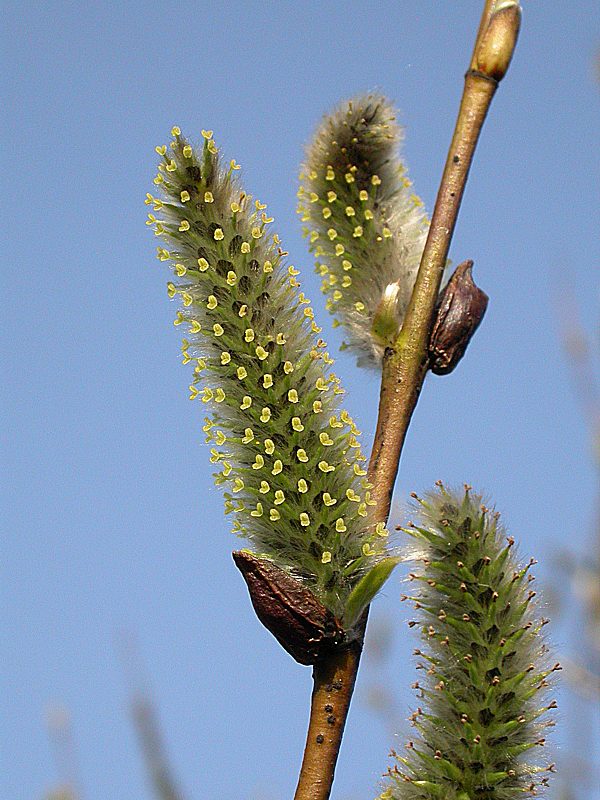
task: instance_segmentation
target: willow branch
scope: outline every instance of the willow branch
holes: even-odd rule
[[[401,453],[410,421],[427,371],[427,353],[437,299],[452,237],[474,152],[485,118],[499,81],[508,67],[518,32],[519,8],[516,3],[507,9],[512,18],[505,20],[496,35],[490,36],[495,19],[501,12],[493,13],[495,0],[486,0],[469,69],[466,75],[462,99],[414,289],[401,331],[394,345],[386,351],[383,362],[378,419],[369,469],[375,518],[387,521]],[[360,660],[360,643],[335,653],[313,668],[314,685],[308,734],[295,800],[325,800],[329,798],[342,736]]]

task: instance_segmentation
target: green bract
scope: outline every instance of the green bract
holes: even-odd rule
[[[404,166],[397,156],[403,134],[396,122],[394,109],[385,98],[377,95],[367,95],[345,102],[323,120],[308,148],[306,162],[300,176],[299,209],[316,263],[317,270],[323,278],[322,289],[328,297],[327,306],[339,323],[345,327],[349,337],[348,345],[359,354],[359,363],[375,365],[379,363],[386,346],[394,341],[400,327],[411,295],[428,229],[428,222],[421,200],[414,194]]]
[[[545,770],[528,762],[526,752],[544,743],[543,729],[553,723],[545,719],[546,711],[556,705],[544,700],[548,675],[560,666],[549,668],[541,630],[546,621],[537,619],[529,571],[533,560],[523,567],[516,562],[512,541],[499,522],[498,515],[483,506],[481,497],[467,489],[461,493],[450,492],[438,483],[438,490],[419,501],[418,522],[405,529],[417,542],[414,556],[420,567],[410,576],[418,588],[410,599],[414,601],[422,634],[425,649],[416,651],[423,677],[415,686],[422,704],[411,718],[417,733],[403,757],[397,756],[398,766],[390,771],[391,783],[380,799],[442,798],[446,800],[510,800],[545,784],[546,778],[538,776]]]
[[[195,367],[190,396],[205,404],[210,413],[204,428],[211,446],[211,461],[219,466],[215,481],[225,487],[225,508],[235,516],[233,530],[251,541],[257,550],[305,582],[331,611],[342,619],[346,599],[361,576],[385,555],[385,527],[370,517],[371,500],[356,426],[346,411],[339,408],[342,391],[308,299],[299,290],[298,271],[287,265],[278,237],[271,233],[265,206],[244,193],[237,180],[234,160],[222,167],[212,133],[203,131],[204,147],[198,154],[174,127],[172,144],[156,148],[161,158],[155,183],[161,191],[160,199],[149,194],[146,201],[160,216],[149,215],[148,223],[166,243],[158,248],[158,259],[169,263],[176,277],[168,285],[169,297],[178,297],[182,304],[174,323],[184,327],[183,360]]]

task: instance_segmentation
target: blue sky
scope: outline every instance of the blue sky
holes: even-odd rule
[[[180,365],[178,336],[165,288],[168,275],[154,257],[155,241],[146,228],[144,198],[154,174],[155,145],[166,141],[173,123],[193,137],[210,127],[227,155],[241,162],[246,188],[267,203],[322,321],[327,319],[294,209],[302,148],[323,113],[344,97],[377,88],[395,100],[407,129],[404,153],[417,191],[432,210],[480,11],[480,2],[323,2],[212,3],[4,3],[4,169],[4,397],[4,626],[2,751],[5,759],[0,794],[8,799],[40,798],[58,779],[44,722],[46,708],[60,702],[71,714],[86,800],[127,800],[151,797],[126,709],[127,691],[114,644],[118,630],[135,630],[177,774],[188,798],[268,800],[292,796],[304,738],[311,671],[294,663],[256,622],[229,552],[239,544],[228,532],[219,492],[212,486],[199,406],[188,401],[189,369]],[[524,553],[540,559],[538,573],[556,594],[565,580],[555,569],[565,551],[589,553],[596,486],[588,431],[570,383],[559,335],[559,311],[575,293],[584,325],[593,333],[598,308],[598,84],[593,73],[600,43],[597,2],[526,2],[519,48],[483,132],[451,250],[453,261],[474,258],[476,279],[490,296],[489,311],[463,363],[449,378],[428,377],[408,438],[396,491],[395,521],[409,491],[426,489],[438,478],[457,484],[467,481],[492,496]],[[373,611],[396,631],[386,678],[398,693],[399,738],[394,739],[366,708],[365,693],[378,674],[369,662],[359,680],[333,794],[339,800],[374,796],[391,746],[402,747],[414,676],[400,574],[396,575]],[[370,441],[374,429],[378,380],[341,354],[337,366],[348,390],[348,407]],[[568,604],[552,637],[562,652],[582,639],[581,623]],[[558,742],[599,733],[572,721],[573,702],[564,698]]]

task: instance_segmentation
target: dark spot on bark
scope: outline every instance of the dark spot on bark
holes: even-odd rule
[[[316,740],[317,744],[322,744],[324,741],[324,737],[321,733],[316,736]]]

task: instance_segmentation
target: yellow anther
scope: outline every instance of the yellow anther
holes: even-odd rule
[[[323,460],[318,463],[318,467],[322,472],[327,473],[331,472],[335,470],[335,466],[330,465],[327,461]]]
[[[346,206],[345,212],[346,216],[351,217],[355,216],[356,212],[354,208],[350,206]]]
[[[296,389],[290,389],[288,392],[288,400],[289,402],[294,404],[298,403],[299,399],[298,394]]]
[[[271,419],[271,415],[272,413],[270,408],[268,407],[263,407],[262,412],[261,410],[260,420],[261,422],[266,423]]]
[[[275,476],[279,474],[283,471],[283,464],[281,460],[277,459],[274,463],[273,468],[271,472],[271,474]]]
[[[312,203],[317,202],[319,199],[318,194],[314,193],[315,192],[310,192],[309,195],[309,201]]]
[[[229,286],[233,286],[236,284],[237,280],[237,276],[235,272],[233,271],[228,271],[227,275],[226,282]]]
[[[366,209],[364,213],[364,216],[365,220],[371,220],[374,218],[374,214],[373,213],[370,209]]]
[[[202,394],[202,401],[206,403],[213,399],[214,395],[213,391],[208,387],[204,387]]]
[[[222,240],[224,238],[224,234],[222,229],[221,228],[217,228],[214,232],[214,239],[218,241]]]
[[[267,206],[266,204],[262,204],[257,198],[255,201],[255,206],[258,211],[263,210],[267,208]]]
[[[335,505],[337,503],[337,499],[332,497],[329,492],[325,492],[322,496],[323,501],[324,505],[328,507],[331,506]]]
[[[244,481],[240,478],[236,477],[233,484],[232,489],[233,492],[237,492],[242,491],[245,487]]]
[[[227,438],[223,431],[218,430],[215,434],[215,442],[218,446],[222,446],[227,440]]]
[[[254,434],[252,429],[248,427],[249,428],[245,428],[244,435],[241,440],[243,444],[247,444],[253,441],[254,439]]]
[[[389,532],[383,522],[378,522],[375,529],[375,534],[382,537],[386,537],[389,536]]]
[[[325,564],[330,563],[332,559],[332,555],[330,551],[323,551],[321,559],[321,563]]]
[[[240,165],[236,163],[235,159],[232,159],[230,162],[230,169],[233,170],[237,170],[241,169],[241,166]]]
[[[306,452],[303,448],[298,448],[296,452],[297,459],[301,462],[304,463],[308,462],[309,458]]]
[[[333,190],[332,192],[331,190],[327,192],[327,200],[330,204],[331,203],[335,202],[337,199],[337,195]]]
[[[296,276],[300,274],[300,270],[295,269],[293,265],[288,266],[288,274],[292,276]]]
[[[332,212],[330,208],[325,206],[322,210],[322,215],[324,219],[328,219],[332,216]]]
[[[223,352],[222,352],[220,356],[220,360],[222,365],[226,365],[230,363],[231,361],[231,355],[229,352],[225,351]]]
[[[256,356],[262,361],[268,358],[269,354],[267,350],[260,345],[255,348],[255,350]]]
[[[325,446],[331,446],[334,444],[334,440],[329,436],[327,432],[323,432],[319,434],[319,439],[322,445]]]
[[[178,263],[174,265],[174,269],[176,273],[179,277],[183,277],[186,273],[187,271],[186,267],[182,264]]]
[[[264,211],[261,215],[261,220],[264,224],[268,224],[273,223],[274,219],[273,217],[269,217]]]
[[[242,318],[247,315],[248,311],[248,306],[244,303],[240,308],[238,312],[238,317]]]
[[[207,307],[209,310],[213,310],[218,306],[218,302],[216,297],[213,295],[209,295],[208,299],[207,300]]]
[[[201,135],[207,140],[211,140],[213,136],[213,131],[211,130],[203,130],[205,129],[201,130]]]
[[[358,477],[367,475],[367,471],[360,468],[359,464],[355,463],[353,466],[353,470],[355,474],[355,475],[360,476]]]
[[[275,493],[274,504],[277,505],[281,505],[285,500],[285,495],[283,491],[281,490],[276,490]]]
[[[249,328],[245,330],[244,337],[245,341],[249,343],[253,341],[254,341],[255,335],[253,328]]]
[[[216,403],[220,403],[224,401],[226,397],[226,395],[223,389],[221,388],[217,388],[214,399]]]
[[[391,238],[393,234],[392,235],[392,231],[389,228],[385,227],[384,227],[382,231],[383,237],[386,238]]]
[[[241,404],[240,405],[240,409],[242,410],[246,410],[251,407],[252,403],[252,398],[248,395],[244,396]]]
[[[157,174],[155,178],[153,179],[153,183],[156,185],[158,185],[164,182],[164,179],[162,175],[161,174]]]
[[[293,430],[300,432],[304,430],[304,427],[300,418],[296,416],[292,418],[291,423]]]
[[[289,361],[285,361],[283,367],[285,374],[290,374],[294,371],[294,367],[293,363]]]
[[[176,136],[177,136],[181,135],[181,131],[179,127],[180,126],[173,126],[173,127],[171,130],[171,135]]]
[[[338,256],[342,256],[345,251],[345,247],[341,244],[337,244],[335,248],[335,255]]]
[[[279,511],[275,508],[271,508],[269,512],[269,517],[271,521],[277,521],[279,520],[281,516]]]
[[[213,324],[213,331],[215,336],[219,337],[223,335],[224,331],[223,327],[218,323]]]
[[[361,301],[357,301],[354,305],[355,309],[360,313],[362,313],[365,309],[365,305]]]
[[[332,228],[328,229],[327,234],[330,240],[332,240],[332,241],[337,238],[338,234],[336,230]]]
[[[346,496],[348,500],[356,502],[360,502],[361,498],[360,497],[354,490],[354,489],[349,488],[351,489],[346,490]]]
[[[237,368],[236,373],[238,379],[240,380],[244,380],[247,376],[247,371],[245,367],[241,366]]]
[[[365,190],[361,190],[359,193],[359,200],[363,201],[363,202],[368,200],[369,198],[368,192]]]
[[[328,181],[333,181],[335,178],[335,174],[333,168],[330,166],[328,166],[326,172],[325,179]]]
[[[316,388],[320,391],[327,391],[328,387],[328,383],[321,377],[320,377],[316,380],[315,384]]]
[[[339,518],[336,520],[335,527],[337,532],[344,532],[347,530],[347,526],[345,524],[344,518]]]
[[[338,420],[336,416],[332,416],[329,420],[329,426],[332,428],[342,428],[344,427],[343,423]]]
[[[254,517],[261,517],[263,514],[263,507],[262,503],[258,502],[257,501],[256,508],[250,512],[250,515]]]
[[[260,239],[262,235],[262,231],[260,227],[256,226],[251,229],[251,236],[256,239]]]
[[[318,414],[318,413],[322,413],[323,409],[321,400],[315,400],[313,403],[313,413]]]
[[[364,555],[368,557],[371,556],[375,555],[376,551],[373,549],[369,543],[365,543],[362,547],[362,551]]]
[[[167,149],[166,145],[163,145],[155,147],[155,151],[160,155],[164,156],[166,154],[167,150]]]
[[[192,154],[192,148],[190,145],[186,145],[182,150],[182,153],[185,158],[191,158]]]
[[[352,263],[346,259],[342,261],[342,268],[346,271],[348,271],[352,269]]]
[[[206,191],[204,195],[204,202],[208,204],[210,204],[214,202],[214,197],[211,191]]]
[[[339,290],[335,290],[332,295],[332,298],[334,302],[338,302],[343,296],[342,292]]]
[[[168,282],[167,285],[167,290],[168,296],[170,299],[174,299],[173,298],[177,292],[177,288],[172,282]]]
[[[349,172],[345,174],[345,179],[348,184],[354,183],[355,179],[354,175],[350,172]]]
[[[190,332],[195,334],[200,332],[202,328],[201,324],[198,320],[194,319],[190,322],[190,329],[189,327]]]
[[[301,512],[299,519],[301,526],[306,527],[310,526],[310,519],[309,515],[305,512]]]
[[[234,214],[239,212],[240,211],[240,207],[238,203],[236,202],[232,202],[230,206],[231,210]]]
[[[257,454],[254,463],[250,466],[252,466],[252,469],[257,470],[262,469],[263,466],[264,468],[264,458],[261,454]]]
[[[241,253],[246,254],[250,252],[250,244],[247,242],[242,242],[241,247]]]
[[[304,309],[304,316],[310,319],[314,319],[314,312],[312,308],[309,307]]]
[[[271,261],[270,260],[266,260],[263,265],[263,272],[267,274],[272,273],[273,271],[273,266]]]
[[[360,225],[356,225],[353,231],[353,236],[354,238],[358,238],[362,236],[363,234],[363,227]]]
[[[267,373],[263,377],[263,385],[265,389],[267,389],[273,386],[273,379],[272,375]]]
[[[381,184],[381,178],[377,175],[376,174],[372,176],[371,181],[372,185],[376,186]]]
[[[166,165],[166,169],[168,172],[172,172],[176,171],[177,167],[176,163],[172,158],[169,163]]]
[[[297,485],[298,491],[301,493],[306,493],[308,490],[308,485],[306,480],[302,478],[298,480]]]
[[[193,400],[197,397],[199,393],[196,387],[190,384],[189,388],[190,392],[189,399]]]
[[[265,439],[264,442],[264,448],[267,455],[271,455],[274,453],[275,447],[273,440],[269,439]]]
[[[199,269],[202,272],[206,272],[209,268],[209,263],[206,259],[206,258],[203,257],[198,259],[198,263]]]

